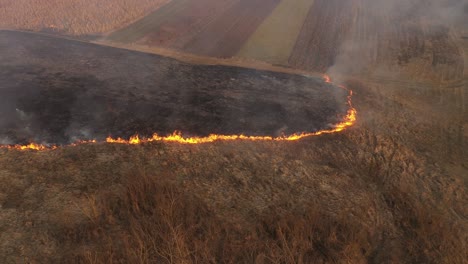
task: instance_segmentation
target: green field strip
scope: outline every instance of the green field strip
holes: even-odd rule
[[[156,29],[169,18],[179,11],[187,7],[187,3],[193,0],[173,0],[168,3],[157,10],[150,14],[122,29],[116,31],[110,34],[107,38],[107,40],[115,42],[126,43],[133,43],[144,37],[148,34],[152,32]]]
[[[283,0],[265,21],[259,26],[255,32],[244,45],[236,56],[247,58],[252,58],[264,61],[281,64],[287,64],[288,60],[297,40],[304,22],[310,9],[314,3],[314,0]]]

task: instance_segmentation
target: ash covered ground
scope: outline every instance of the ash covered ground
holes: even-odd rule
[[[79,140],[96,139],[101,140],[108,136],[128,138],[133,135],[150,136],[154,133],[165,135],[177,130],[188,136],[205,136],[211,134],[233,134],[277,136],[303,132],[311,132],[328,128],[339,121],[346,113],[346,91],[315,78],[227,66],[193,65],[160,56],[69,40],[31,33],[0,31],[0,144],[23,144],[32,142],[55,144],[65,144]]]

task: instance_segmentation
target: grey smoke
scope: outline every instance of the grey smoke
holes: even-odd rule
[[[14,142],[7,137],[4,137],[0,138],[0,145],[12,145]]]
[[[371,34],[360,38],[358,23],[354,23],[347,38],[343,43],[335,60],[334,65],[326,72],[337,82],[343,81],[343,75],[358,75],[369,71],[378,72],[381,74],[399,74],[394,69],[384,68],[390,66],[376,63],[382,52],[396,52],[394,51],[377,51],[378,41],[385,42],[395,42],[398,47],[399,35],[399,30],[408,30],[410,35],[412,30],[423,29],[422,34],[427,37],[441,30],[449,31],[451,33],[456,31],[468,35],[468,1],[464,0],[357,0],[357,7],[354,11],[357,19],[368,23],[369,27],[373,27]],[[378,64],[378,68],[374,67]]]

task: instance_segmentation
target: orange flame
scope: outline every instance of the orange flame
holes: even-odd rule
[[[8,149],[28,150],[36,150],[38,151],[50,149],[54,149],[57,147],[53,146],[49,147],[44,145],[33,143],[31,143],[27,145],[19,145],[11,146],[7,146]]]
[[[107,137],[105,143],[137,145],[142,143],[155,142],[172,142],[184,144],[198,144],[209,143],[217,141],[233,141],[237,140],[260,141],[294,141],[313,136],[336,133],[344,130],[349,127],[353,126],[357,119],[357,111],[352,105],[352,91],[348,90],[349,92],[347,102],[349,108],[345,117],[340,123],[335,124],[333,128],[316,132],[295,134],[287,136],[274,137],[268,136],[257,136],[235,135],[219,135],[213,134],[206,137],[183,137],[181,133],[177,131],[170,135],[166,136],[160,136],[156,134],[149,138],[141,138],[137,135],[130,137],[130,139],[115,138]],[[48,146],[33,143],[23,146],[18,145],[14,146],[6,146],[7,149],[28,150],[50,150],[57,149],[57,146]],[[96,139],[87,141],[82,141],[69,145],[72,146],[76,146],[82,144],[88,144],[97,143]],[[324,75],[324,81],[327,83],[331,83],[331,79],[328,75]],[[339,87],[347,90],[344,86],[339,86]],[[0,146],[0,148],[6,148],[4,146]]]

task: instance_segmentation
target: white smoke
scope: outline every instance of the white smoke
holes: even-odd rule
[[[368,23],[367,27],[372,27],[372,34],[364,37],[357,37],[362,30],[358,28],[358,23],[354,23],[346,40],[342,44],[333,66],[328,69],[327,73],[337,82],[343,81],[344,76],[361,74],[371,70],[375,72],[385,72],[385,74],[397,74],[396,72],[385,69],[385,65],[380,65],[376,68],[373,63],[377,56],[376,48],[378,39],[389,42],[393,41],[398,44],[398,32],[402,27],[412,28],[410,27],[419,28],[427,35],[439,28],[453,32],[455,31],[464,33],[468,33],[468,1],[464,0],[356,0],[358,6],[355,12],[357,20],[363,21]]]

